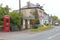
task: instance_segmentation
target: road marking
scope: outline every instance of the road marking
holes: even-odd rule
[[[59,33],[57,34],[56,34],[52,36],[48,37],[48,39],[51,39],[59,35],[60,35],[60,33]]]

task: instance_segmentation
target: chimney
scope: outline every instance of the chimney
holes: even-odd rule
[[[27,7],[31,6],[30,5],[30,1],[27,2]]]
[[[35,4],[37,5],[35,6],[40,7],[40,4],[38,3]]]

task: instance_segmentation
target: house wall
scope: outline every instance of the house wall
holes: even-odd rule
[[[43,17],[44,16],[43,13],[44,11],[40,9],[38,9],[39,18],[40,22],[40,25],[43,25],[44,24],[43,20],[44,22]]]
[[[49,24],[49,15],[44,13],[44,19],[43,17],[44,20],[44,24],[46,21],[46,24]]]
[[[43,10],[36,8],[36,9],[38,12],[38,16],[40,21],[40,25],[43,25],[45,22],[45,20],[48,24],[49,22],[48,17],[49,16],[45,14]],[[34,16],[30,13],[35,11],[35,9],[25,9],[23,10],[22,10],[24,17],[28,17],[26,16],[30,17],[28,16]]]
[[[44,11],[40,9],[38,9],[39,18],[40,22],[40,25],[42,25],[46,22],[48,25],[49,23],[49,15],[44,13]]]
[[[30,13],[34,11],[34,9],[25,9],[20,11],[23,12],[24,17],[23,24],[23,28],[21,29],[25,29],[25,21],[26,17],[32,16],[34,16]],[[27,18],[27,28],[31,28],[30,25],[30,19]]]
[[[33,15],[30,13],[36,10],[34,9],[25,9],[20,11],[24,12],[23,13],[24,17],[28,17]]]

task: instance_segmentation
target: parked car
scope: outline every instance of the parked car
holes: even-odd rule
[[[55,26],[59,26],[59,23],[55,23]]]

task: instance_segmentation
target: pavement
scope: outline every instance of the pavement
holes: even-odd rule
[[[53,28],[53,29],[41,32],[36,32],[38,33],[33,32],[35,33],[27,31],[17,32],[0,32],[0,40],[60,40],[60,26],[55,26],[55,28]]]

